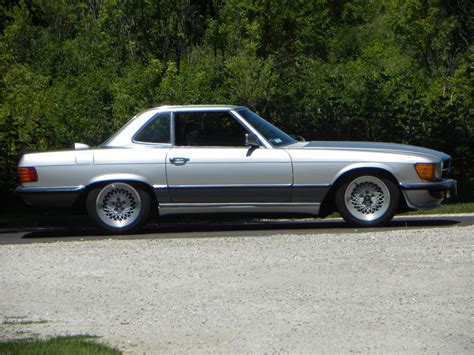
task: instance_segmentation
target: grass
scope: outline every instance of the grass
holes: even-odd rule
[[[56,337],[48,340],[32,339],[25,339],[5,341],[0,341],[0,354],[3,355],[113,355],[119,355],[121,352],[101,344],[96,343],[91,340],[94,337],[88,336],[66,336],[64,337]]]
[[[474,202],[469,202],[467,203],[459,203],[447,204],[435,209],[411,211],[406,213],[408,215],[415,215],[438,214],[446,214],[469,213],[474,213]]]
[[[474,213],[474,202],[469,202],[465,203],[455,203],[443,205],[438,208],[426,210],[418,210],[406,212],[400,215],[421,215],[444,214],[451,214],[470,213]],[[337,211],[328,216],[328,218],[336,218],[341,217]]]

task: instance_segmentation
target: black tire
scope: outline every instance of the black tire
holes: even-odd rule
[[[398,209],[400,201],[400,192],[398,186],[392,179],[388,178],[381,174],[369,173],[364,174],[352,175],[345,178],[336,192],[336,205],[342,217],[350,224],[357,227],[372,227],[384,225],[391,220]]]
[[[101,231],[107,234],[128,234],[134,232],[146,223],[150,215],[150,209],[151,199],[148,193],[140,187],[129,183],[121,182],[113,182],[91,189],[87,196],[86,205],[87,211],[91,219]]]

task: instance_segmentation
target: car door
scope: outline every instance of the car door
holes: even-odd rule
[[[245,146],[245,136],[246,130],[237,119],[227,111],[195,111],[191,112],[175,112],[173,117],[175,138],[174,145],[168,153],[166,161],[166,171],[171,203],[204,203],[291,202],[293,176],[290,156],[285,150],[261,147],[256,149]]]

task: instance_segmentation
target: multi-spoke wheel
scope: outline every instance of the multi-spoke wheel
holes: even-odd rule
[[[389,221],[398,209],[400,194],[397,186],[392,180],[382,176],[368,175],[362,175],[360,176],[353,176],[344,180],[336,193],[336,203],[339,211],[344,219],[351,224],[359,226],[375,226],[383,224]]]
[[[98,226],[104,230],[115,234],[132,232],[138,228],[145,222],[149,215],[150,205],[150,197],[146,192],[139,188],[127,183],[119,182],[115,182],[99,188],[92,189],[89,193],[87,199],[87,209],[90,216]]]

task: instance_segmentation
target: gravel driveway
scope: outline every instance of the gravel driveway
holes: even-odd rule
[[[103,342],[133,353],[232,352],[411,352],[472,353],[474,349],[474,250],[473,246],[474,226],[364,233],[201,238],[163,239],[111,240],[0,246],[0,337],[4,338],[38,334],[42,335],[87,334],[100,336]]]

